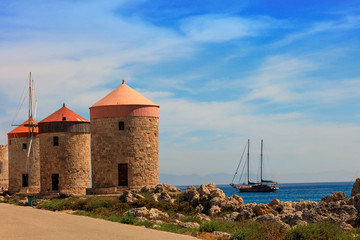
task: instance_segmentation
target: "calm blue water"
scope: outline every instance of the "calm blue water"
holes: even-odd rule
[[[281,184],[280,189],[274,192],[266,193],[240,193],[240,191],[228,185],[217,185],[217,187],[223,190],[226,196],[231,197],[234,193],[242,197],[245,203],[268,203],[272,200],[276,198],[282,201],[294,201],[305,200],[320,201],[323,196],[328,195],[334,192],[343,192],[350,197],[353,184],[353,182],[329,182],[325,183],[287,183]],[[178,186],[178,188],[182,190],[186,190],[187,186]]]

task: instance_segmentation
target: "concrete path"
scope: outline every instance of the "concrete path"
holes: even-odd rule
[[[82,216],[78,216],[69,214],[36,209],[29,207],[16,206],[4,203],[0,203],[0,240],[62,240],[66,239],[69,240],[73,239],[80,240],[111,240],[115,239],[132,240],[143,240],[147,239],[166,240],[195,240],[196,238],[189,236],[176,234],[123,224]]]

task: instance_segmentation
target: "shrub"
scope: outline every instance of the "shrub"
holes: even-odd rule
[[[249,238],[250,234],[248,230],[244,228],[242,228],[240,229],[231,236],[231,240],[244,240],[248,238]]]
[[[200,226],[199,231],[202,232],[208,232],[219,231],[223,231],[224,229],[222,223],[216,220],[211,220],[213,221],[203,222]]]
[[[39,204],[38,207],[39,208],[55,211],[58,211],[71,209],[71,204],[67,201],[63,199],[52,199],[54,200],[45,201]]]
[[[298,226],[293,229],[286,234],[284,239],[287,240],[291,240],[314,239],[318,240],[337,239],[353,239],[349,236],[336,225],[335,224],[328,221],[323,222],[311,224],[304,226]]]
[[[136,219],[134,215],[127,213],[129,214],[125,214],[121,219],[120,222],[126,224],[134,224],[136,221]]]

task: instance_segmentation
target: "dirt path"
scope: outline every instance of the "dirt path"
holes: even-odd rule
[[[23,207],[0,203],[0,239],[5,240],[62,240],[66,239],[87,240],[99,239],[104,240],[120,239],[127,240],[140,240],[144,239],[169,240],[195,240],[196,238],[188,236],[159,231],[150,229],[106,221],[101,219],[96,219],[87,217],[36,209],[29,207]]]

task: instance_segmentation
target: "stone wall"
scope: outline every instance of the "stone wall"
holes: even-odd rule
[[[118,174],[118,164],[124,163],[128,164],[128,188],[133,189],[141,188],[146,185],[157,185],[159,180],[159,140],[158,136],[159,128],[159,119],[154,117],[117,117],[115,118],[107,118],[91,120],[91,159],[93,188],[98,188],[115,187],[119,185]],[[119,124],[120,120],[124,122],[125,130],[119,130]]]
[[[40,133],[40,144],[41,166],[41,194],[48,194],[54,192],[59,192],[65,194],[81,195],[86,194],[86,188],[90,188],[90,134],[86,133]],[[59,174],[59,191],[52,191],[52,174]],[[54,146],[53,140],[54,135],[59,138],[59,146]]]
[[[0,190],[3,189],[8,189],[9,181],[8,161],[8,146],[6,145],[0,145]]]
[[[39,192],[40,188],[40,166],[39,143],[39,138],[37,137],[33,138],[32,147],[31,145],[32,150],[30,154],[29,158],[27,158],[27,153],[29,146],[29,138],[23,137],[25,138],[10,138],[8,146],[9,162],[9,193],[15,193],[20,191],[26,193],[35,194]],[[28,187],[24,188],[22,186],[22,175],[28,173]],[[27,149],[23,149],[23,144],[27,144]]]

